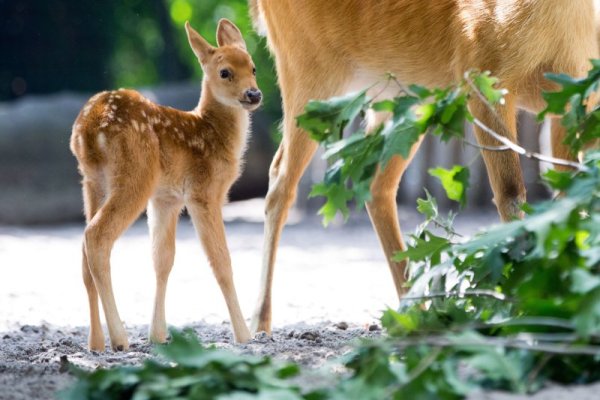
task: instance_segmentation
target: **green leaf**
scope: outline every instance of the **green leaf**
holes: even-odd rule
[[[353,198],[353,194],[343,184],[335,183],[331,184],[318,184],[314,185],[310,194],[309,195],[310,197],[325,196],[327,200],[323,207],[319,210],[318,214],[323,216],[323,223],[325,227],[333,220],[339,211],[345,219],[349,216],[349,211],[347,203]]]
[[[440,167],[428,170],[429,174],[440,179],[442,185],[449,199],[457,201],[464,207],[466,204],[467,196],[466,196],[469,183],[469,168],[455,165],[450,171]]]
[[[429,258],[433,259],[432,263],[439,262],[439,258],[442,251],[450,246],[448,239],[437,236],[429,232],[426,232],[425,239],[420,237],[414,238],[415,244],[404,251],[396,253],[393,258],[394,261],[401,261],[408,258],[412,261],[419,261]]]
[[[498,78],[493,77],[489,71],[486,71],[480,74],[474,74],[473,82],[477,87],[481,93],[487,100],[491,104],[503,103],[503,98],[506,93],[505,89],[498,89],[496,88],[499,81]]]
[[[572,172],[561,172],[551,169],[549,169],[543,176],[544,181],[553,189],[558,190],[565,190],[570,187],[573,180]]]
[[[304,113],[296,117],[298,126],[309,132],[312,138],[320,142],[331,139],[338,140],[341,138],[344,128],[360,113],[369,101],[366,96],[366,89],[360,92],[348,94],[344,96],[331,98],[327,100],[312,100],[306,105]]]
[[[385,138],[383,150],[380,157],[380,162],[383,169],[392,157],[398,154],[404,159],[408,159],[411,150],[414,144],[418,142],[421,134],[414,124],[410,123],[403,123],[401,124],[393,124],[385,128],[382,133],[383,137]]]
[[[431,196],[429,192],[425,188],[426,199],[417,198],[417,211],[422,214],[425,215],[428,220],[432,220],[438,217],[438,207],[435,198]]]
[[[581,302],[580,308],[573,319],[573,323],[576,325],[577,332],[585,338],[587,338],[591,335],[597,335],[600,331],[600,287],[597,286],[585,295]]]

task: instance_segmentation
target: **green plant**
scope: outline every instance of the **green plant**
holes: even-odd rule
[[[418,200],[418,210],[427,218],[411,238],[411,247],[395,256],[396,260],[410,259],[410,290],[398,309],[385,311],[382,321],[389,335],[388,339],[359,348],[355,360],[348,365],[355,371],[351,382],[359,381],[394,398],[460,398],[475,388],[492,388],[523,392],[536,391],[547,378],[559,382],[588,382],[600,379],[600,214],[600,151],[589,151],[583,164],[549,158],[526,150],[493,132],[470,114],[466,106],[469,97],[478,96],[491,106],[502,101],[503,93],[489,75],[470,72],[458,84],[445,89],[431,91],[421,87],[399,87],[399,96],[392,101],[374,102],[362,92],[308,105],[305,114],[298,117],[298,123],[326,147],[325,157],[331,162],[323,183],[314,186],[313,194],[326,196],[327,202],[321,210],[326,225],[339,211],[347,218],[350,200],[356,199],[358,206],[369,199],[369,187],[377,167],[383,168],[392,155],[406,156],[420,135],[430,133],[440,136],[443,141],[452,138],[463,140],[463,120],[470,120],[501,141],[502,146],[484,149],[488,151],[516,151],[520,154],[574,167],[574,172],[549,171],[543,178],[550,188],[563,192],[559,199],[524,208],[528,215],[525,219],[493,227],[470,239],[461,241],[452,226],[454,214],[442,219],[433,197]],[[562,75],[547,76],[563,86],[562,92],[543,94],[549,106],[539,117],[549,112],[563,114],[563,123],[569,132],[565,143],[578,150],[600,138],[599,110],[595,108],[588,112],[588,99],[598,88],[600,80],[600,62],[595,61],[587,78],[575,79]],[[368,134],[363,131],[342,140],[342,130],[348,121],[368,109],[392,112],[392,122]],[[429,173],[439,178],[449,198],[464,205],[469,173],[467,167],[455,166],[450,170],[435,168]]]
[[[75,385],[60,394],[60,398],[66,400],[95,399],[230,399],[302,399],[299,388],[290,382],[290,378],[299,374],[299,367],[294,364],[276,364],[266,357],[241,356],[225,350],[202,346],[192,332],[182,333],[171,330],[172,341],[168,345],[155,347],[155,353],[161,357],[156,360],[148,360],[142,366],[120,367],[106,370],[100,369],[92,373],[73,367],[72,372],[79,378]]]

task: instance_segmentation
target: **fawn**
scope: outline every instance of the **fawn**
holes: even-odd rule
[[[284,107],[283,138],[271,164],[269,189],[266,197],[263,260],[260,293],[251,324],[251,331],[271,331],[271,290],[277,246],[288,212],[296,197],[298,183],[318,144],[296,125],[295,117],[303,112],[305,104],[311,99],[323,99],[366,87],[384,79],[384,73],[391,72],[401,82],[436,87],[446,86],[461,77],[468,69],[488,70],[501,79],[501,85],[509,91],[505,104],[492,112],[478,99],[473,99],[469,105],[472,113],[488,126],[513,141],[517,139],[516,108],[538,113],[546,106],[540,91],[557,89],[555,85],[543,77],[544,72],[557,72],[583,76],[590,67],[589,59],[597,57],[594,0],[384,0],[376,1],[352,0],[340,1],[248,0],[256,31],[267,36],[270,49],[275,59]],[[366,206],[386,256],[398,295],[402,296],[406,262],[392,262],[394,252],[405,249],[397,216],[396,193],[402,175],[420,144],[416,143],[408,160],[396,156],[384,169],[377,172],[371,187],[372,199]],[[518,155],[510,152],[482,152],[496,203],[502,221],[521,216],[520,204],[525,200],[525,190]],[[554,157],[572,158],[568,148],[561,143],[565,132],[558,120],[552,122],[552,144]],[[479,144],[491,146],[500,144],[476,127]],[[385,119],[386,115],[374,115],[367,125],[372,128]],[[382,91],[383,84],[372,86],[371,97]],[[385,91],[380,97],[391,97],[396,93]]]
[[[176,225],[181,210],[185,206],[193,222],[228,307],[235,341],[244,342],[251,338],[241,312],[232,278],[231,260],[227,246],[221,211],[229,189],[240,173],[240,162],[246,143],[250,112],[259,107],[262,95],[256,84],[254,65],[238,28],[230,21],[221,19],[217,31],[218,48],[213,47],[186,22],[185,26],[190,46],[197,57],[204,73],[200,102],[193,111],[187,112],[154,104],[135,91],[123,90],[99,93],[88,101],[74,123],[70,146],[77,159],[82,180],[86,225],[83,243],[83,278],[89,299],[90,315],[89,349],[103,351],[105,346],[98,308],[98,294],[103,307],[113,350],[128,350],[128,339],[118,313],[111,284],[110,257],[113,244],[129,225],[147,208],[149,229],[151,234],[156,282],[155,304],[149,335],[152,342],[165,342],[167,338],[164,306],[167,280],[174,261]]]

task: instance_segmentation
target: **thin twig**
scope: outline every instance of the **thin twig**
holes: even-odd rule
[[[544,317],[523,317],[519,318],[514,318],[509,320],[496,323],[487,323],[483,325],[487,327],[502,326],[522,326],[526,325],[533,326],[550,326],[552,327],[573,330],[574,328],[573,324],[569,321],[560,318]]]
[[[413,96],[414,94],[403,84],[398,80],[394,74],[390,73],[388,73],[388,79],[391,80],[396,83],[396,84],[399,88],[401,93],[402,92],[405,93],[407,95]]]
[[[600,346],[582,345],[561,345],[557,343],[543,344],[530,344],[523,340],[517,340],[510,338],[506,339],[502,338],[487,338],[479,340],[460,340],[456,338],[437,336],[426,337],[420,336],[418,337],[401,339],[395,342],[400,349],[411,346],[424,344],[436,347],[475,347],[479,346],[492,347],[500,347],[532,351],[550,354],[569,355],[581,355],[600,356]]]
[[[473,119],[474,124],[509,148],[511,150],[521,155],[531,159],[536,159],[542,162],[571,167],[581,171],[588,171],[589,168],[577,162],[551,157],[538,153],[529,151],[513,142],[507,138],[499,134],[487,126],[477,118]]]
[[[399,301],[425,300],[435,298],[458,297],[488,297],[493,298],[500,301],[506,301],[507,299],[506,295],[489,290],[467,290],[463,291],[434,292],[427,295],[419,296],[413,296],[409,297],[405,296]]]
[[[540,361],[530,373],[529,373],[527,378],[528,382],[528,386],[532,385],[539,374],[549,361],[553,358],[553,354],[545,354]]]
[[[474,124],[512,150],[521,155],[531,159],[536,159],[540,161],[558,165],[566,166],[574,168],[580,171],[588,171],[589,168],[579,163],[571,161],[548,156],[538,153],[529,151],[513,142],[506,137],[499,134],[487,126],[477,118],[474,118]],[[489,102],[472,81],[469,76],[469,72],[466,72],[464,76],[465,80],[492,114],[499,124],[504,127],[504,122],[498,115],[496,110]]]
[[[505,151],[510,150],[510,147],[505,145],[501,146],[488,146],[482,145],[475,143],[463,138],[462,141],[466,144],[475,148],[477,148],[481,150],[492,151]]]

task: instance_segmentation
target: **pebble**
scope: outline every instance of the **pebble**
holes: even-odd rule
[[[309,331],[305,331],[307,332],[303,332],[300,336],[300,339],[315,341],[318,337],[319,336],[318,333]]]
[[[347,323],[343,321],[333,325],[338,329],[343,330],[347,330],[348,328],[348,323]]]

